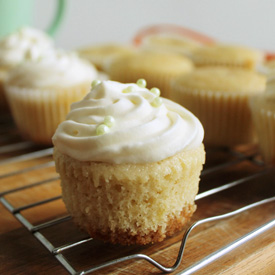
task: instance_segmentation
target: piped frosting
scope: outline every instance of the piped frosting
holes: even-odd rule
[[[67,87],[80,84],[86,82],[90,82],[98,77],[98,73],[94,66],[78,57],[76,53],[59,50],[50,50],[39,54],[33,48],[27,52],[25,62],[15,68],[10,74],[7,81],[8,81],[9,85],[13,85],[22,87],[35,88]]]
[[[103,81],[94,87],[88,95],[82,100],[72,104],[71,109],[66,120],[59,125],[53,138],[53,143],[56,148],[63,153],[81,161],[96,161],[120,164],[121,163],[143,163],[160,161],[176,154],[184,150],[195,148],[202,143],[204,133],[202,125],[196,117],[190,112],[181,106],[167,99],[160,97],[146,88],[135,84],[124,84],[112,81]],[[98,130],[100,125],[104,125],[105,130],[99,134]],[[162,102],[156,106],[154,103],[158,99]],[[112,121],[110,126],[106,121]],[[128,92],[123,92],[128,89]]]
[[[39,52],[43,52],[48,49],[53,48],[53,41],[48,35],[43,32],[39,30],[28,27],[24,27],[9,35],[8,35],[0,40],[0,66],[5,66],[3,67],[11,68],[18,65],[24,60],[25,60],[25,56],[28,51],[33,48],[33,51]]]

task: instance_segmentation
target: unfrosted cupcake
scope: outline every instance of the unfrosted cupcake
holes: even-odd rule
[[[69,110],[72,103],[81,99],[90,91],[90,82],[98,77],[96,69],[86,61],[82,60],[74,53],[55,50],[48,51],[37,57],[32,50],[28,54],[30,60],[27,60],[11,72],[5,84],[6,93],[11,109],[14,120],[21,133],[26,139],[30,139],[36,143],[41,144],[51,145],[51,139],[59,123],[64,120]]]
[[[89,233],[94,238],[99,238],[112,243],[129,244],[144,244],[158,242],[182,229],[192,215],[196,208],[194,200],[197,193],[200,174],[205,158],[204,147],[202,143],[203,135],[203,129],[198,119],[192,114],[181,106],[169,100],[159,97],[159,92],[156,88],[151,90],[143,88],[144,81],[138,81],[139,85],[133,84],[123,84],[112,81],[105,81],[94,87],[90,93],[81,101],[73,104],[66,120],[60,124],[53,138],[55,164],[61,178],[62,192],[63,199],[69,212],[78,226]]]
[[[125,83],[136,82],[140,78],[145,78],[147,82],[149,88],[158,87],[161,91],[163,97],[169,98],[170,94],[170,81],[175,78],[192,70],[193,66],[192,62],[187,58],[178,54],[155,52],[157,53],[149,52],[138,52],[138,53],[120,58],[117,58],[110,66],[108,72],[111,80],[119,81]]]
[[[24,61],[26,53],[31,49],[29,48],[35,47],[37,52],[43,52],[43,51],[53,47],[53,42],[51,38],[43,32],[35,29],[29,28],[22,28],[11,34],[6,36],[0,40],[0,106],[1,112],[5,112],[8,110],[8,106],[4,90],[4,83],[6,80],[10,71],[18,65]]]
[[[203,124],[205,132],[205,144],[213,146],[231,146],[255,142],[255,133],[249,108],[248,100],[252,95],[264,93],[266,81],[265,77],[253,71],[233,68],[217,67],[205,67],[196,69],[188,74],[183,75],[171,83],[171,98],[185,107],[195,114]]]
[[[273,85],[272,89],[268,89],[263,95],[252,97],[250,100],[250,104],[253,120],[258,138],[259,146],[264,160],[267,164],[271,164],[275,165],[275,89]]]
[[[257,65],[263,62],[264,56],[262,52],[258,50],[242,46],[218,44],[213,45],[201,47],[193,51],[192,58],[193,61],[196,66],[230,66],[242,68],[247,69],[256,69]]]
[[[106,43],[108,44],[104,44],[91,46],[84,47],[78,50],[79,56],[88,60],[100,71],[106,72],[109,65],[111,61],[115,58],[122,56],[131,54],[135,52],[135,50],[132,46],[119,44],[111,43]]]

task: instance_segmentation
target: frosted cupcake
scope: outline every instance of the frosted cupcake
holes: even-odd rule
[[[136,82],[137,79],[141,78],[145,78],[147,82],[149,88],[158,87],[161,91],[163,97],[169,98],[170,94],[170,81],[175,78],[192,70],[193,66],[192,62],[187,58],[183,56],[176,54],[168,53],[164,53],[156,52],[158,53],[148,52],[140,52],[136,54],[119,58],[118,58],[111,64],[108,72],[111,80],[113,80],[125,83]]]
[[[203,124],[205,132],[205,144],[213,146],[233,146],[242,144],[253,143],[255,140],[255,133],[251,117],[248,101],[250,97],[256,94],[261,94],[264,92],[266,81],[265,77],[253,71],[233,68],[218,67],[205,67],[196,69],[188,74],[184,75],[171,83],[171,98],[185,107],[195,114]]]
[[[65,119],[72,103],[81,99],[90,91],[90,82],[98,77],[96,69],[92,65],[85,61],[80,59],[77,55],[71,52],[57,51],[48,51],[37,57],[33,49],[28,53],[29,60],[27,60],[11,72],[5,84],[6,93],[11,109],[14,120],[22,135],[27,139],[39,144],[51,145],[51,139],[59,123]]]
[[[138,84],[123,84],[112,81],[105,81],[95,86],[89,94],[81,101],[73,104],[66,120],[59,125],[53,139],[56,169],[60,173],[63,199],[69,212],[78,226],[89,233],[94,238],[99,238],[112,243],[129,244],[146,244],[160,241],[182,229],[192,215],[196,208],[194,200],[197,193],[200,174],[205,158],[204,147],[202,143],[203,135],[203,129],[198,119],[183,107],[169,100],[159,97],[159,90],[155,88],[151,90],[145,88],[144,81],[139,80]]]
[[[37,52],[43,52],[43,51],[53,47],[53,43],[52,39],[43,32],[35,29],[29,28],[22,28],[17,31],[5,37],[0,40],[0,106],[1,112],[8,111],[8,106],[4,90],[4,83],[10,71],[18,65],[24,61],[26,53],[31,49],[29,48],[35,47]]]
[[[242,46],[232,45],[227,45],[218,44],[214,45],[201,47],[193,51],[192,58],[193,61],[196,66],[230,66],[247,69],[256,69],[257,65],[263,63],[264,56],[262,52],[258,50]]]
[[[275,89],[273,86],[272,89],[268,89],[264,95],[252,97],[250,100],[250,104],[252,115],[258,138],[259,145],[260,149],[263,159],[267,164],[271,164],[275,165]]]

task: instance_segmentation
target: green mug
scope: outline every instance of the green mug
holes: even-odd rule
[[[8,34],[13,32],[19,28],[23,26],[32,26],[32,19],[33,7],[34,5],[33,0],[0,0],[0,38]],[[56,11],[53,19],[46,31],[49,35],[53,36],[56,32],[62,20],[64,14],[65,4],[65,0],[57,0],[57,6]]]

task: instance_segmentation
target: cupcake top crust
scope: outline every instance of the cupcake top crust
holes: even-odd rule
[[[129,68],[129,70],[139,70],[141,69],[146,72],[147,71],[151,72],[155,71],[159,73],[165,73],[169,72],[170,74],[183,72],[187,72],[193,69],[193,64],[191,60],[185,57],[178,54],[169,53],[153,52],[145,52],[141,51],[141,52],[116,59],[110,66],[110,70],[116,70],[122,68]]]
[[[53,40],[46,34],[42,31],[27,27],[20,29],[13,33],[5,37],[0,40],[0,66],[11,68],[17,65],[25,59],[25,55],[27,51],[31,48],[35,48],[36,51],[43,52],[43,51],[53,47]]]
[[[246,70],[242,69],[233,68],[217,67],[204,67],[193,70],[193,71],[182,76],[175,80],[174,84],[178,85],[187,90],[202,91],[225,92],[229,92],[254,93],[263,92],[265,88],[266,82],[266,77],[253,71]]]
[[[264,57],[263,53],[261,51],[242,46],[217,44],[218,45],[214,45],[201,47],[194,51],[192,58],[195,64],[200,65],[228,65],[239,66],[251,69],[255,68],[255,66],[263,61]]]
[[[93,81],[93,87],[90,93],[81,101],[72,104],[71,109],[66,120],[59,125],[53,138],[53,143],[56,148],[63,153],[71,157],[81,161],[94,161],[120,164],[121,163],[143,163],[160,161],[176,154],[184,150],[195,148],[202,143],[204,133],[202,125],[194,115],[181,106],[169,100],[159,96],[160,92],[157,88],[147,89],[145,80],[140,80],[135,84],[124,84],[112,81],[104,81],[98,84]]]
[[[32,88],[47,88],[70,87],[88,82],[98,78],[97,69],[87,61],[81,59],[73,52],[67,52],[60,50],[50,50],[40,54],[33,49],[27,52],[25,62],[13,69],[9,75],[7,80],[7,84],[13,86]]]

